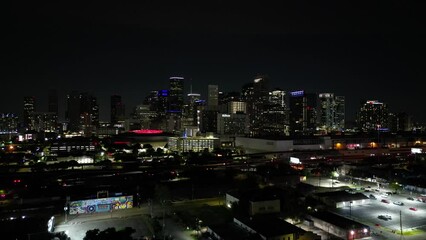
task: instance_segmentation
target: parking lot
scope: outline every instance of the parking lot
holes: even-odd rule
[[[317,187],[329,188],[350,187],[354,190],[350,192],[360,192],[369,197],[371,193],[375,198],[368,203],[363,205],[351,205],[333,210],[338,214],[352,219],[370,226],[373,233],[371,239],[400,239],[401,235],[398,234],[402,226],[405,239],[418,240],[422,240],[426,239],[426,204],[416,200],[421,195],[413,193],[391,194],[385,197],[385,193],[392,191],[384,188],[378,189],[378,184],[376,183],[357,181],[357,185],[354,185],[353,182],[346,179],[332,180],[329,178],[310,177],[304,182]],[[413,233],[416,231],[414,235],[408,235],[409,232]],[[378,217],[382,215],[384,217]]]
[[[403,232],[409,232],[416,229],[421,229],[426,230],[426,220],[425,216],[426,212],[426,203],[415,200],[416,196],[412,196],[414,200],[410,200],[406,199],[411,195],[402,194],[404,195],[394,194],[387,196],[383,195],[384,191],[378,192],[372,191],[374,192],[365,192],[366,195],[372,194],[377,198],[368,204],[355,206],[348,206],[343,208],[335,209],[336,213],[370,225],[374,231],[400,232],[401,224]],[[420,233],[420,235],[410,237],[410,239],[426,239],[426,235]]]

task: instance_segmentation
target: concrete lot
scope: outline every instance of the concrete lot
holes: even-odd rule
[[[144,204],[141,208],[124,209],[106,213],[100,213],[76,215],[67,216],[67,221],[65,221],[65,217],[64,215],[56,217],[56,223],[55,232],[65,231],[72,240],[82,240],[88,230],[96,229],[96,228],[102,231],[110,227],[114,227],[118,230],[128,227],[131,227],[137,231],[132,236],[137,239],[146,236],[152,237],[153,231],[149,223],[148,224],[151,213],[151,209],[148,204]],[[187,230],[182,226],[175,222],[170,218],[166,217],[164,220],[166,236],[170,235],[177,240],[193,240],[192,232]],[[174,203],[177,205],[198,205],[203,204],[214,205],[218,205],[218,199],[201,199],[192,201],[179,203]],[[163,215],[163,209],[159,206],[154,206],[152,210],[153,216],[160,217]],[[162,220],[159,221],[162,225]]]

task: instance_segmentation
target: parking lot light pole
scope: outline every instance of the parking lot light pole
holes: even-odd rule
[[[68,208],[66,205],[64,208],[65,219],[65,223],[67,223],[67,212]]]

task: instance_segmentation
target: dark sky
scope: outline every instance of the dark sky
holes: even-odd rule
[[[387,103],[393,112],[406,111],[420,121],[426,122],[426,113],[423,101],[425,75],[425,28],[423,23],[424,6],[410,1],[367,1],[363,3],[352,1],[298,1],[290,3],[279,3],[263,1],[234,2],[228,1],[141,1],[137,4],[117,3],[113,5],[99,4],[72,5],[58,4],[10,5],[3,8],[1,74],[0,112],[22,112],[23,96],[32,95],[36,97],[38,111],[47,111],[47,92],[51,87],[59,90],[62,104],[66,94],[73,90],[90,92],[97,96],[101,106],[101,119],[109,120],[109,96],[113,94],[122,95],[128,112],[145,97],[149,91],[168,87],[168,76],[185,76],[187,87],[191,82],[194,92],[206,93],[208,84],[218,84],[221,91],[240,91],[242,85],[252,81],[257,74],[267,74],[270,78],[270,86],[290,91],[303,89],[316,92],[330,92],[346,96],[348,117],[352,119],[362,99],[377,99]],[[64,113],[65,107],[60,105],[60,111]]]

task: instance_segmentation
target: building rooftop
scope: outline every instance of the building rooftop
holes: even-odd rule
[[[219,236],[223,239],[242,240],[248,239],[249,237],[254,240],[256,239],[260,240],[262,239],[260,236],[257,238],[247,231],[238,226],[234,223],[230,223],[226,224],[209,226],[210,230]]]
[[[252,201],[252,202],[261,201],[279,200],[284,193],[283,189],[273,187],[269,187],[267,188],[260,189],[256,189],[245,191],[246,192],[232,191],[228,192],[228,194],[237,198],[241,200]]]
[[[327,198],[332,200],[336,202],[345,202],[350,201],[365,200],[369,199],[368,197],[361,193],[351,193],[344,191],[332,191],[334,192],[329,192],[317,193],[316,195],[321,198]]]
[[[312,213],[310,215],[315,218],[319,219],[334,225],[343,229],[352,229],[369,228],[368,226],[350,219],[344,217],[330,212],[324,212],[326,211],[322,212],[318,212]]]
[[[281,219],[267,216],[261,216],[257,217],[247,218],[236,219],[243,223],[258,233],[268,238],[278,236],[289,234],[298,233],[305,233],[306,231]]]

